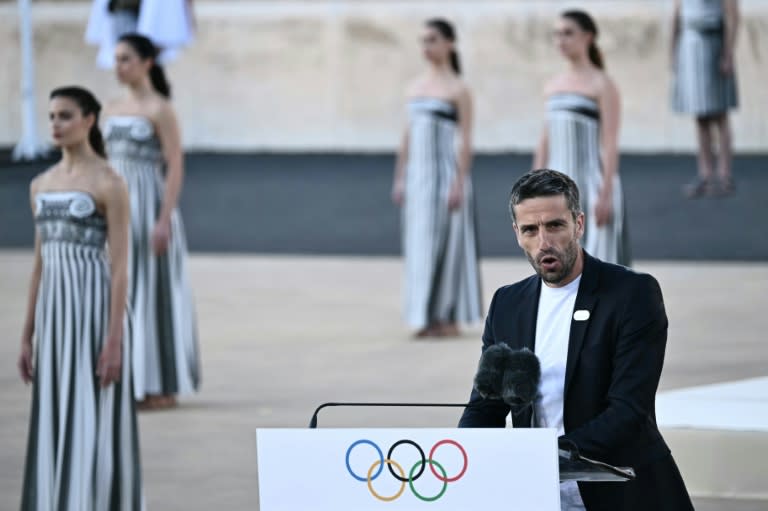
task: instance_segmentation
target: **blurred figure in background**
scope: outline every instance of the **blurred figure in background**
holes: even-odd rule
[[[116,49],[116,68],[118,80],[129,88],[127,96],[109,105],[105,114],[105,131],[107,151],[111,164],[126,179],[131,199],[131,227],[129,269],[129,298],[135,320],[133,332],[133,360],[135,395],[143,408],[162,408],[175,405],[175,395],[194,392],[199,386],[200,374],[195,312],[186,269],[187,248],[182,220],[177,208],[184,175],[181,141],[176,115],[170,100],[170,88],[161,66],[156,63],[157,50],[150,40],[138,34],[128,34],[121,37]]]
[[[629,266],[631,262],[623,193],[618,171],[618,139],[621,103],[617,86],[604,70],[604,62],[596,41],[598,29],[592,17],[584,11],[571,10],[563,13],[557,23],[555,31],[556,44],[568,64],[567,69],[547,82],[543,90],[546,98],[547,118],[534,158],[533,168],[548,168],[565,173],[576,182],[583,195],[585,219],[585,251],[606,262]]]
[[[130,208],[126,183],[108,164],[98,123],[100,105],[91,93],[79,87],[62,87],[51,92],[49,116],[53,139],[62,152],[61,161],[32,180],[30,197],[36,226],[34,263],[18,366],[24,382],[34,381],[21,511],[78,511],[87,510],[140,511],[143,507],[141,472],[136,415],[131,376],[129,328],[126,313],[128,241]]]
[[[165,64],[175,58],[180,49],[191,44],[194,37],[194,15],[192,0],[94,0],[92,5],[86,33],[86,42],[100,47],[96,63],[101,67],[107,69],[113,67],[115,46],[122,35],[130,33],[139,33],[148,37],[161,49],[159,62]]]
[[[475,229],[475,212],[470,174],[473,110],[470,90],[461,78],[459,59],[455,46],[456,36],[453,26],[445,20],[434,19],[426,22],[422,36],[423,52],[429,68],[408,87],[407,94],[409,121],[398,152],[392,192],[392,201],[402,208],[402,235],[405,265],[404,315],[407,323],[416,330],[418,337],[459,335],[458,323],[472,323],[482,319],[478,247]]]
[[[672,105],[675,112],[696,116],[698,147],[698,176],[682,190],[688,199],[708,195],[729,195],[735,190],[732,175],[732,142],[728,111],[738,106],[734,58],[734,51],[739,19],[738,0],[676,0],[673,22],[672,57],[674,76],[672,92]],[[719,147],[718,182],[714,178],[714,135],[716,131]]]

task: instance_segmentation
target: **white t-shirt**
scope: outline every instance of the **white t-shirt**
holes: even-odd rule
[[[536,325],[535,352],[540,361],[541,371],[540,396],[536,403],[536,412],[537,426],[557,429],[559,435],[564,434],[563,409],[565,379],[571,323],[581,275],[565,286],[557,288],[549,287],[542,281]],[[575,481],[561,483],[561,511],[577,511],[585,509]]]

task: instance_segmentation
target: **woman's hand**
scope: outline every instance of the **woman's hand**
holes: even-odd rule
[[[22,381],[26,384],[31,383],[34,377],[33,358],[33,349],[31,340],[23,340],[21,344],[21,352],[19,356],[17,364]]]
[[[405,188],[403,180],[396,180],[393,184],[391,192],[391,199],[393,203],[399,207],[403,206],[405,194]]]
[[[733,72],[733,55],[731,51],[725,50],[722,54],[720,60],[720,69],[722,74],[728,75]]]
[[[99,356],[96,374],[100,379],[101,386],[106,387],[114,382],[119,381],[121,372],[122,360],[122,343],[120,338],[110,338],[105,343]]]
[[[450,211],[454,211],[460,208],[462,205],[464,197],[464,192],[463,183],[461,179],[456,179],[453,183],[450,190],[448,198],[448,207]]]
[[[672,73],[676,73],[677,69],[677,48],[673,45],[669,53],[668,60],[669,69]]]
[[[170,221],[160,219],[155,225],[152,236],[152,244],[155,255],[159,256],[165,254],[168,248],[171,232]]]
[[[602,190],[594,207],[594,213],[597,226],[601,227],[609,223],[613,215],[612,195],[610,190]]]

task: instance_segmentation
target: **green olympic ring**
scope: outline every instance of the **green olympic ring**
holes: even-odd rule
[[[431,459],[425,461],[432,466],[436,466],[442,474],[443,486],[439,493],[432,497],[426,497],[418,493],[413,483],[413,476],[417,468],[425,463],[421,460],[417,461],[412,468],[409,474],[408,482],[411,490],[414,495],[415,496],[422,501],[431,502],[435,501],[442,497],[448,487],[447,474],[444,468],[438,462]]]
[[[463,446],[454,440],[447,439],[437,442],[431,449],[427,458],[420,446],[411,440],[401,440],[392,445],[385,459],[380,448],[372,440],[363,439],[355,442],[348,447],[346,454],[346,467],[350,475],[356,480],[367,483],[368,488],[372,496],[378,500],[385,502],[390,502],[399,498],[405,489],[406,483],[416,498],[425,502],[434,502],[444,496],[449,483],[457,481],[464,476],[468,466],[468,459],[467,454]],[[457,448],[463,457],[463,466],[457,475],[449,478],[446,471],[442,465],[433,459],[434,454],[438,447],[446,444],[450,444]],[[356,474],[353,470],[350,463],[350,456],[353,449],[361,444],[367,444],[375,448],[379,459],[373,463],[367,472],[366,477]],[[421,458],[412,466],[407,479],[400,465],[391,458],[393,449],[402,444],[409,444],[414,446],[419,452]],[[372,484],[382,472],[384,465],[388,465],[391,473],[401,484],[399,490],[391,496],[382,496],[377,493]],[[444,484],[438,493],[433,496],[426,496],[419,493],[414,483],[423,473],[427,464],[436,478]]]

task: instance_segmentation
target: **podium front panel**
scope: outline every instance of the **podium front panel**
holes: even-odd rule
[[[256,434],[260,511],[298,511],[437,510],[498,509],[528,511],[560,511],[557,441],[556,430],[550,429],[423,429],[258,429]]]

